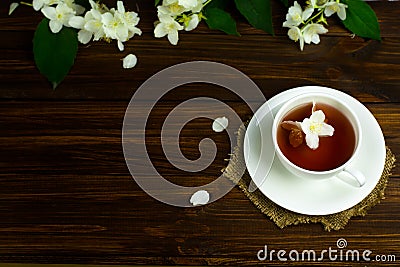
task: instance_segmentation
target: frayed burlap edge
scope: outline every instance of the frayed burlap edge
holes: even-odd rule
[[[247,186],[250,182],[251,178],[247,171],[242,177],[240,170],[246,169],[243,153],[243,142],[246,129],[245,125],[241,125],[237,133],[237,145],[234,149],[233,153],[230,158],[228,166],[223,171],[224,176],[236,183],[239,187],[252,202],[261,212],[269,217],[278,227],[283,228],[290,225],[296,225],[302,223],[322,223],[326,231],[339,230],[344,228],[353,216],[365,216],[367,211],[379,203],[384,197],[384,192],[392,169],[396,160],[394,155],[388,147],[386,147],[386,156],[384,170],[378,183],[371,193],[363,200],[358,204],[351,208],[335,214],[319,216],[299,214],[285,209],[276,204],[263,195],[259,189],[252,193],[247,190]]]

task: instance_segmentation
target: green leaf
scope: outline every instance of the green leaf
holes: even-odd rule
[[[273,35],[274,34],[272,22],[272,14],[271,9],[270,0],[235,0],[236,7],[252,26],[258,29],[260,29]]]
[[[373,39],[377,40],[381,40],[379,23],[375,13],[372,9],[368,4],[361,0],[343,0],[341,1],[349,7],[346,10],[346,19],[342,22],[345,27],[352,32],[357,35],[361,37]]]
[[[214,7],[210,7],[210,8],[206,6],[205,10],[204,11],[206,18],[206,22],[209,28],[211,29],[215,29],[220,30],[228,34],[240,36],[240,35],[237,31],[236,24],[235,20],[232,18],[230,14],[222,9]]]
[[[35,62],[39,70],[53,85],[53,89],[55,89],[68,73],[74,62],[78,47],[77,31],[71,28],[65,27],[57,34],[52,33],[48,25],[50,21],[45,17],[39,24],[35,32],[33,42],[33,50]]]
[[[155,0],[155,6],[158,6],[161,1],[162,0]]]

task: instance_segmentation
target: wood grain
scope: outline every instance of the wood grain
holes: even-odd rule
[[[19,7],[12,16],[7,16],[10,0],[0,4],[0,32],[2,36],[0,59],[0,179],[0,266],[8,266],[12,263],[42,264],[57,263],[128,265],[264,265],[273,266],[282,264],[275,255],[272,261],[259,262],[256,253],[267,245],[270,250],[315,250],[319,252],[330,247],[335,248],[338,238],[346,238],[349,249],[372,250],[374,255],[396,255],[397,264],[400,260],[400,167],[395,167],[389,180],[384,200],[362,217],[353,218],[343,231],[325,232],[320,224],[299,225],[280,229],[259,211],[237,187],[221,199],[206,206],[185,209],[166,205],[147,195],[134,181],[125,163],[122,145],[122,128],[125,112],[130,99],[143,82],[157,72],[172,65],[193,60],[207,60],[221,62],[236,68],[253,79],[267,99],[289,88],[305,85],[321,85],[336,88],[353,96],[370,110],[381,126],[387,146],[400,159],[400,40],[398,24],[400,2],[370,2],[378,15],[383,37],[382,42],[348,37],[348,33],[335,19],[330,22],[329,33],[321,38],[321,44],[307,46],[302,53],[280,27],[286,11],[277,0],[273,2],[276,36],[271,36],[249,27],[239,15],[235,14],[242,37],[229,36],[207,29],[203,23],[196,31],[181,34],[179,47],[170,46],[166,39],[152,38],[153,22],[156,18],[151,1],[126,1],[129,9],[140,11],[143,36],[127,43],[125,53],[118,52],[116,45],[100,42],[80,47],[76,62],[69,75],[55,92],[34,66],[31,42],[36,25],[43,17],[28,7]],[[226,165],[226,159],[231,150],[228,135],[212,132],[210,119],[198,118],[187,124],[180,134],[180,149],[187,158],[194,160],[200,156],[199,143],[203,138],[211,137],[218,149],[213,164],[199,173],[188,173],[174,167],[166,158],[161,145],[161,130],[166,117],[179,104],[188,99],[205,96],[219,99],[228,105],[246,122],[253,114],[245,102],[228,90],[214,85],[200,83],[181,86],[162,97],[149,116],[146,131],[146,146],[153,164],[167,180],[185,186],[199,186],[215,180]],[[372,262],[356,262],[330,261],[326,257],[323,262],[305,262],[314,266],[365,266]],[[128,53],[135,53],[139,59],[138,66],[131,70],[121,69],[121,59]],[[146,119],[145,112],[136,112],[129,122],[134,124]],[[153,96],[136,104],[139,110],[144,109]],[[213,115],[223,112],[217,105],[208,108]],[[305,266],[304,262],[289,262],[295,266]],[[194,109],[187,113],[195,117],[198,112]],[[132,140],[143,141],[138,133]],[[166,136],[174,136],[173,131],[166,131]],[[389,262],[384,266],[395,266],[396,262]],[[253,99],[257,105],[261,105],[260,99]],[[112,6],[115,1],[107,0]]]

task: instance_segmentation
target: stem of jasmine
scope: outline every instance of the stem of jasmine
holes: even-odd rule
[[[23,5],[31,6],[32,7],[33,6],[32,3],[29,3],[21,1],[20,4]]]
[[[212,1],[213,0],[209,0],[207,1],[203,4],[203,8]]]
[[[317,17],[323,13],[324,11],[324,9],[321,9],[317,14],[307,20],[304,24],[306,25],[311,22]]]

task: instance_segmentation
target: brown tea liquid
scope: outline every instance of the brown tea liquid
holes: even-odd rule
[[[316,110],[322,110],[325,114],[327,123],[335,129],[333,136],[319,137],[319,144],[318,148],[314,150],[309,148],[305,141],[299,146],[295,148],[289,143],[289,132],[280,126],[278,127],[277,136],[277,141],[280,149],[287,159],[296,165],[307,170],[318,171],[325,171],[337,168],[349,160],[353,153],[355,148],[356,142],[355,132],[351,123],[346,117],[346,116],[337,109],[329,105],[316,103]],[[295,108],[287,113],[287,114],[282,121],[297,121],[302,122],[305,117],[310,117],[312,108],[312,102]]]

